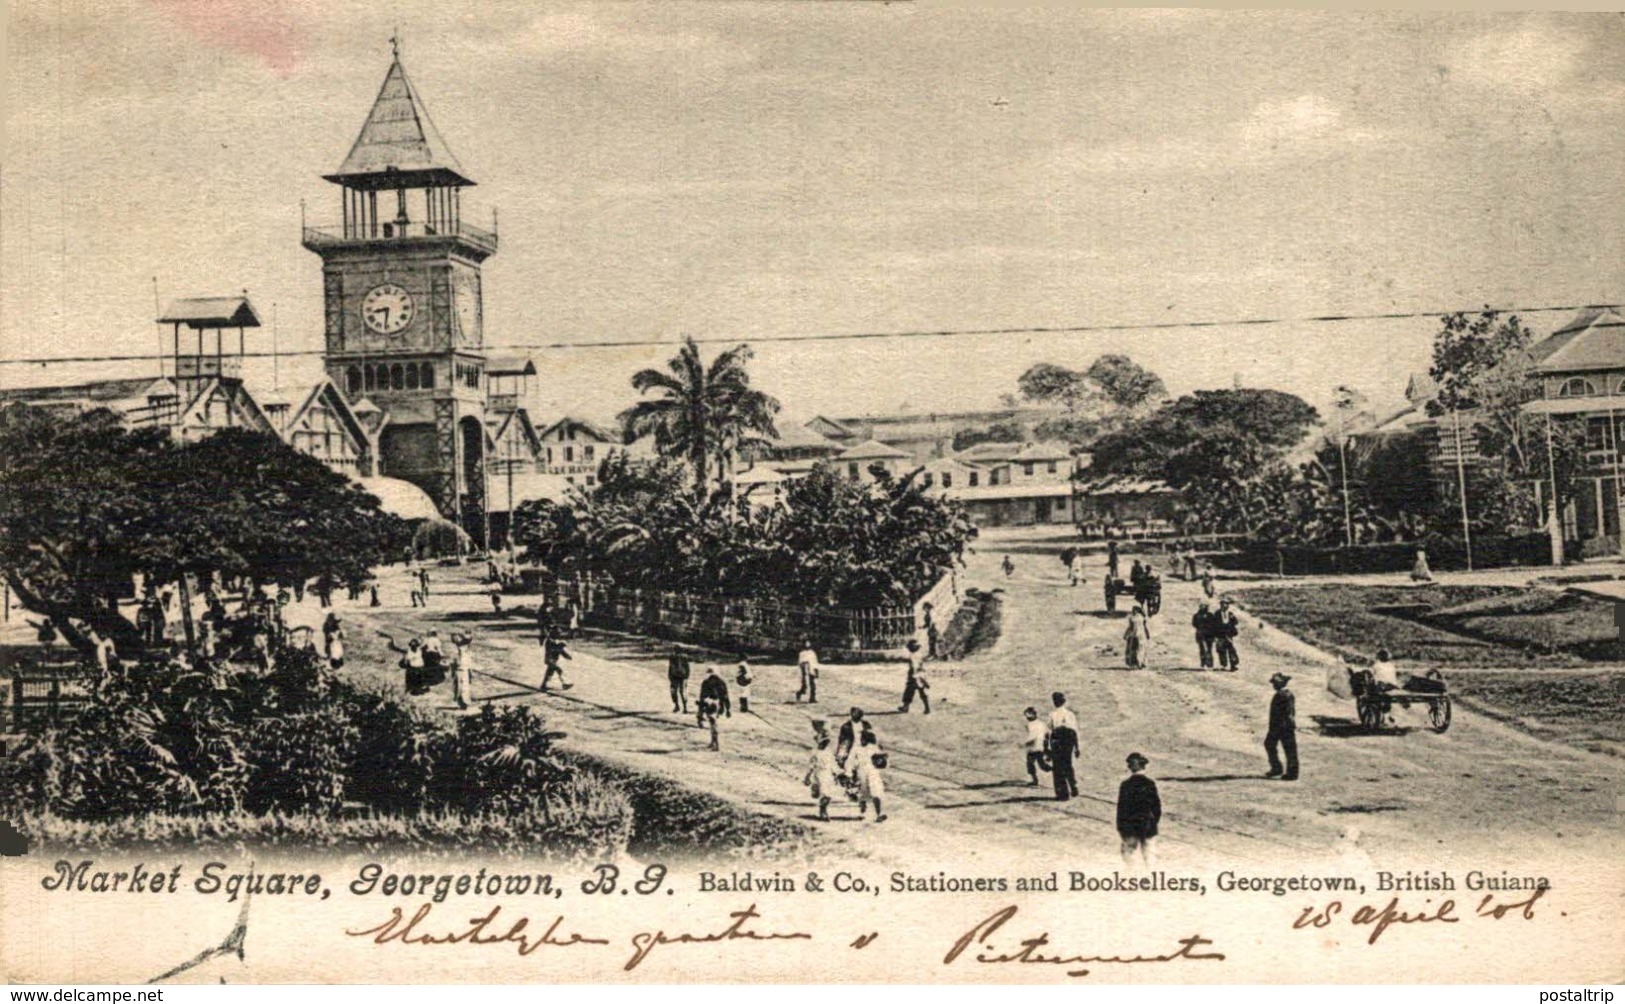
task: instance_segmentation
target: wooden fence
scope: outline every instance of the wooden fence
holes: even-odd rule
[[[582,624],[650,635],[742,652],[761,653],[796,652],[807,640],[826,661],[857,661],[901,657],[907,641],[917,637],[922,626],[918,604],[858,609],[807,606],[746,598],[733,598],[618,586],[590,575],[583,578],[542,579],[538,584],[548,603],[556,607],[571,605],[579,612]],[[939,600],[933,611],[939,625],[945,625],[958,604],[958,591],[951,575],[926,595]]]

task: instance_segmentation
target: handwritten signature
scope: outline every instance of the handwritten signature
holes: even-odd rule
[[[564,933],[566,921],[561,914],[539,934],[525,915],[507,922],[499,905],[491,908],[485,915],[439,932],[427,930],[434,904],[424,903],[408,918],[401,907],[392,908],[390,916],[380,924],[361,930],[345,930],[347,936],[371,939],[375,945],[391,944],[436,946],[459,945],[512,945],[520,956],[528,956],[543,947],[608,946],[611,940],[575,932]],[[810,932],[755,931],[751,922],[762,919],[754,905],[727,915],[730,922],[719,930],[701,934],[657,930],[635,933],[630,939],[631,954],[622,968],[630,972],[642,964],[656,948],[665,945],[702,944],[736,941],[769,941],[812,940]]]
[[[1040,950],[1050,945],[1049,934],[1045,932],[1019,940],[1015,950],[996,951],[990,939],[1018,914],[1017,906],[1012,905],[997,911],[973,927],[956,941],[943,960],[944,965],[952,964],[972,946],[982,949],[973,958],[977,963],[992,964],[1013,963],[1067,966],[1066,976],[1081,977],[1089,975],[1088,965],[1104,964],[1168,963],[1178,961],[1224,961],[1224,953],[1199,951],[1215,943],[1200,935],[1193,935],[1174,941],[1178,948],[1161,954],[1149,955],[1131,955],[1047,954]]]

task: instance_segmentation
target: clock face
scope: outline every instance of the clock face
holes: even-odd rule
[[[459,328],[459,343],[466,345],[479,344],[478,309],[474,287],[471,282],[464,281],[458,283],[455,296],[456,309]]]
[[[361,313],[367,327],[382,334],[391,335],[401,332],[411,323],[415,315],[415,306],[411,295],[399,285],[386,283],[370,290],[364,297],[361,304]]]

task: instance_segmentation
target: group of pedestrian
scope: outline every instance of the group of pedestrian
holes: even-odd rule
[[[1032,786],[1038,787],[1040,771],[1050,773],[1057,801],[1067,801],[1080,795],[1074,762],[1081,757],[1078,720],[1067,704],[1065,694],[1058,691],[1050,695],[1053,707],[1047,719],[1041,721],[1035,707],[1024,708],[1026,769]],[[1141,754],[1133,751],[1126,760],[1130,776],[1120,784],[1116,820],[1124,862],[1132,867],[1136,862],[1148,868],[1154,863],[1153,847],[1162,811],[1157,785],[1144,772],[1150,761]]]
[[[381,632],[391,650],[400,654],[399,667],[403,670],[405,687],[409,694],[422,695],[450,680],[453,699],[459,709],[467,710],[474,702],[472,678],[477,669],[472,634],[465,632],[454,632],[448,637],[453,647],[449,652],[436,629],[431,629],[425,637],[411,637],[403,648],[389,634]],[[338,645],[338,659],[342,660],[343,629],[340,625],[328,641],[329,659],[333,658],[335,641]],[[324,634],[328,633],[324,623]]]
[[[420,566],[415,569],[409,569],[411,605],[415,608],[427,608],[430,592],[430,576],[427,566]]]
[[[1239,657],[1233,641],[1239,635],[1239,622],[1229,597],[1224,597],[1215,608],[1210,598],[1202,599],[1191,621],[1198,649],[1200,668],[1208,669],[1216,668],[1231,672],[1239,669]]]
[[[818,820],[829,821],[829,805],[838,793],[858,802],[858,818],[863,819],[871,802],[875,807],[875,823],[884,822],[888,817],[883,808],[885,789],[883,773],[888,764],[887,754],[883,751],[872,724],[859,707],[852,707],[833,741],[829,735],[824,719],[814,719],[815,747],[803,783],[809,787],[818,807]]]

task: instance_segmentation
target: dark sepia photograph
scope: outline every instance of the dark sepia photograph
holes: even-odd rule
[[[1534,984],[1579,990],[1625,979],[1625,446],[1625,22],[1618,13],[1232,11],[812,2],[318,3],[313,0],[18,0],[7,20],[0,255],[0,974],[10,983]]]

